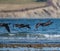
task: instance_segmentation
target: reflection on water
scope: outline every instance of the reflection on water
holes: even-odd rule
[[[19,43],[17,44],[21,43],[25,44],[24,43],[26,44],[27,42],[28,44],[31,43],[29,44],[33,43],[31,44],[35,43],[33,44],[37,43],[35,44],[39,43],[37,44],[43,43],[41,44],[48,43],[58,43],[59,45],[60,41],[60,34],[46,34],[34,33],[27,33],[29,32],[25,33],[27,32],[21,32],[23,33],[10,34],[6,33],[8,34],[0,34],[0,43],[3,44],[8,44],[12,43],[10,44],[17,43],[15,44]]]
[[[6,37],[6,38],[13,37],[14,38],[15,36],[18,40],[18,36],[20,38],[38,38],[36,39],[41,38],[39,39],[44,38],[60,38],[60,34],[47,34],[35,33],[23,32],[19,32],[21,33],[13,33],[15,34],[11,33],[10,34],[8,33],[4,34],[0,34],[0,37]],[[1,39],[2,39],[3,38],[1,38]]]

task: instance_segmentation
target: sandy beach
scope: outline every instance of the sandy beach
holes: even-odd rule
[[[0,18],[60,18],[60,7],[59,3],[60,1],[56,0],[48,0],[47,2],[39,3],[41,4],[37,3],[27,4],[22,5],[20,4],[21,5],[15,4],[0,4]],[[56,3],[57,3],[57,4],[56,5]]]
[[[60,47],[60,44],[0,44],[0,48],[4,47],[8,48],[7,47],[13,48],[20,47],[28,47],[37,48],[48,47]]]

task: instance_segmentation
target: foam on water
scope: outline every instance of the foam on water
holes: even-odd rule
[[[2,47],[4,48],[0,48],[0,50],[5,51],[55,51],[53,50],[58,51],[60,51],[60,47],[48,47],[36,48],[32,48],[24,47],[12,48],[8,48]]]

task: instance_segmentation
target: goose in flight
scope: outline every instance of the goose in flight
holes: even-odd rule
[[[14,24],[14,26],[21,28],[27,27],[26,28],[30,29],[32,28],[28,25],[30,24]]]
[[[44,23],[37,23],[35,27],[38,28],[40,26],[48,26],[52,24],[53,22],[52,23],[50,19],[49,21],[48,21]]]
[[[0,27],[5,27],[8,32],[10,32],[9,24],[11,23],[0,23]]]

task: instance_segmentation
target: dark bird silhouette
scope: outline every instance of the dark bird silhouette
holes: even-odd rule
[[[53,22],[52,23],[50,19],[49,21],[48,21],[45,23],[38,23],[36,24],[36,28],[38,28],[40,26],[47,26],[52,24]]]
[[[8,32],[10,32],[10,29],[8,25],[10,24],[8,23],[0,23],[0,27],[5,27]]]
[[[14,26],[21,28],[27,27],[27,28],[31,29],[31,28],[28,23],[27,25],[24,24],[14,24]]]

